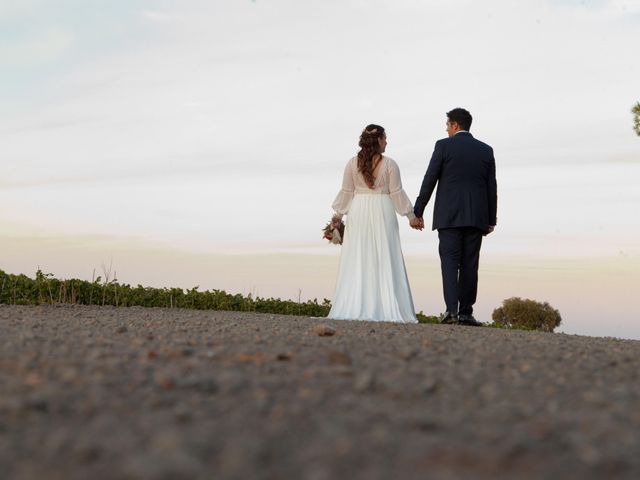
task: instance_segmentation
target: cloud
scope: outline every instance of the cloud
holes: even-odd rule
[[[73,45],[75,37],[72,31],[61,28],[52,27],[44,31],[34,33],[22,38],[17,38],[10,42],[0,45],[0,62],[4,68],[23,68],[51,64],[59,60],[68,50]]]
[[[158,23],[162,24],[170,22],[173,18],[170,14],[164,12],[148,10],[144,10],[140,13],[143,19],[151,22]]]
[[[13,114],[0,117],[0,140],[7,163],[1,180],[6,204],[21,205],[14,214],[38,225],[49,217],[81,230],[79,218],[92,217],[94,231],[152,231],[159,235],[201,234],[206,243],[215,237],[214,227],[199,227],[204,217],[213,225],[238,223],[237,212],[261,211],[250,228],[229,229],[230,243],[246,238],[255,243],[312,236],[328,211],[345,161],[357,151],[357,136],[363,126],[373,121],[387,126],[390,138],[389,154],[400,163],[407,191],[416,190],[435,140],[443,136],[443,115],[451,106],[467,106],[474,114],[474,134],[494,146],[502,175],[515,185],[521,172],[504,168],[526,166],[549,174],[534,177],[542,200],[533,206],[523,198],[525,190],[512,191],[510,205],[523,207],[513,214],[513,228],[525,235],[538,228],[526,220],[533,212],[562,211],[548,194],[563,189],[579,196],[594,186],[576,186],[571,166],[580,165],[580,172],[614,156],[631,158],[638,147],[628,111],[637,94],[638,66],[629,61],[624,50],[638,34],[608,14],[585,16],[582,7],[497,1],[489,7],[474,1],[430,4],[417,1],[283,2],[189,2],[162,2],[162,9],[129,4],[105,17],[83,10],[83,23],[66,42],[63,28],[13,44],[11,58],[54,64],[33,89],[25,81]],[[306,220],[273,228],[274,219],[283,213]],[[145,207],[138,214],[130,211],[131,198]],[[166,222],[163,211],[171,211],[178,221]],[[619,8],[609,1],[594,11]],[[82,51],[73,58],[63,57],[68,49]],[[70,12],[62,26],[75,26]],[[40,51],[49,36],[54,43]],[[608,170],[598,173],[604,178],[612,177]]]
[[[26,16],[36,13],[43,3],[42,0],[5,0],[0,3],[0,21],[12,21],[18,19],[22,19]]]
[[[602,20],[616,20],[636,17],[635,20],[640,20],[640,0],[552,0],[549,4],[553,7],[562,9],[576,13],[585,18],[590,18],[596,21],[602,22]]]
[[[640,1],[636,0],[606,0],[602,6],[601,5],[601,10],[610,14],[615,15],[633,15],[640,14]]]

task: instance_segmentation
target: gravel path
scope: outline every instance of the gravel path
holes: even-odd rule
[[[313,480],[358,479],[469,478],[562,479],[640,478],[640,342],[564,335],[452,326],[330,321],[277,315],[165,309],[90,307],[0,307],[0,479],[306,479]]]

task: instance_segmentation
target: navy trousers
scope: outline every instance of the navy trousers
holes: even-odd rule
[[[441,265],[444,297],[447,311],[453,314],[472,314],[477,295],[479,257],[482,240],[484,234],[482,230],[472,227],[453,228],[439,229],[439,250]]]

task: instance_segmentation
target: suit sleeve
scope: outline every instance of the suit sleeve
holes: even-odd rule
[[[489,216],[489,221],[491,226],[495,226],[497,222],[497,192],[496,169],[494,154],[492,149],[491,153],[490,168],[488,182],[488,188],[487,190],[488,194]]]
[[[430,199],[437,182],[440,176],[443,162],[443,146],[441,141],[437,141],[435,145],[433,154],[423,180],[418,197],[417,197],[414,208],[414,214],[418,217],[422,217],[425,209]]]

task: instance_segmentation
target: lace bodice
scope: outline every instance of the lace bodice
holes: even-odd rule
[[[414,217],[412,204],[402,187],[399,167],[395,161],[389,157],[383,155],[382,162],[379,168],[373,190],[367,186],[364,178],[357,168],[357,156],[350,159],[345,168],[342,187],[335,199],[332,206],[336,213],[340,215],[347,214],[352,201],[355,194],[389,194],[398,214],[406,216],[410,219]]]

